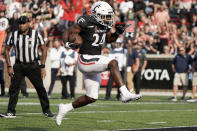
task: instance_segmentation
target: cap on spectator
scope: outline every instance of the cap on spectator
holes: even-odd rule
[[[19,24],[24,24],[31,21],[29,19],[27,16],[21,16],[19,19]]]
[[[118,38],[116,41],[116,43],[122,43],[123,42],[121,38]]]

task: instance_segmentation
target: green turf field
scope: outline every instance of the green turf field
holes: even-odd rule
[[[63,121],[60,127],[56,126],[55,119],[49,119],[44,117],[41,113],[41,108],[36,94],[30,94],[30,98],[25,99],[20,96],[16,110],[17,110],[17,117],[12,119],[0,118],[0,131],[97,131],[110,130],[148,128],[170,127],[181,126],[196,126],[197,114],[197,104],[178,101],[179,102],[172,102],[168,101],[168,97],[149,96],[145,96],[140,100],[136,102],[132,102],[125,104],[120,102],[114,99],[107,101],[101,99],[105,96],[101,95],[99,100],[95,103],[85,107],[74,110],[67,115]],[[54,94],[50,100],[52,113],[53,112],[56,116],[59,103],[68,103],[73,100],[65,100],[59,99],[60,96]],[[0,113],[5,112],[7,108],[8,98],[0,98]]]

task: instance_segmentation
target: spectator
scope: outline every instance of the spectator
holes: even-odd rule
[[[168,12],[165,10],[164,6],[158,6],[160,7],[156,8],[155,12],[155,16],[154,14],[157,23],[159,26],[166,25],[170,19]]]
[[[0,0],[0,12],[6,12],[6,6],[3,1],[4,0]]]
[[[190,55],[186,54],[185,48],[183,46],[179,48],[179,54],[177,54],[173,60],[172,66],[172,70],[175,74],[174,73],[173,89],[173,97],[170,98],[171,101],[177,101],[176,95],[177,97],[178,86],[183,86],[183,97],[182,95],[181,100],[184,100],[186,92],[187,92],[188,80],[189,65],[190,67],[192,64],[192,57]]]
[[[165,25],[161,27],[161,31],[159,35],[160,39],[160,41],[158,47],[158,51],[161,53],[163,53],[163,47],[166,45],[168,45],[169,39],[169,34],[167,30],[167,28]]]
[[[167,45],[166,44],[163,48],[163,54],[168,55],[172,54],[170,52],[170,47]]]
[[[61,46],[60,41],[57,39],[55,39],[54,42],[54,46],[50,51],[51,67],[51,82],[48,93],[48,95],[49,99],[52,92],[56,79],[59,67],[60,67],[60,60],[62,52],[64,52],[65,49]]]
[[[139,67],[139,56],[138,52],[134,49],[133,48],[130,41],[128,41],[129,43],[128,57],[127,60],[128,58],[127,71],[127,77],[126,79],[128,90],[131,92],[135,91],[134,90],[133,78]]]
[[[66,99],[70,97],[72,99],[76,98],[75,97],[75,81],[76,83],[75,74],[75,67],[77,60],[77,56],[78,58],[77,52],[74,51],[74,50],[67,48],[62,52],[61,57],[61,62],[60,67],[58,73],[59,71],[58,75],[59,73],[61,77],[62,89],[62,99]],[[68,94],[67,87],[67,81],[69,81],[70,89],[70,95]]]
[[[51,22],[54,24],[59,24],[57,23],[61,20],[60,19],[63,15],[64,11],[61,4],[59,3],[58,2],[57,6],[54,7],[54,12],[53,13],[55,17],[53,21]]]
[[[20,17],[20,16],[22,12],[22,5],[19,1],[18,3],[17,0],[12,0],[12,1],[8,3],[6,9],[8,17],[9,18],[11,18],[15,12],[17,12],[19,17]]]
[[[18,13],[16,12],[14,13],[13,14],[13,18],[12,16],[9,20],[10,32],[13,32],[19,29],[18,17]]]
[[[60,0],[60,5],[61,3],[62,7],[64,10],[63,16],[60,18],[59,25],[59,31],[62,32],[69,27],[74,24],[74,21],[75,15],[73,3],[69,0]]]
[[[129,10],[132,10],[134,5],[133,6],[133,2],[128,0],[124,0],[126,1],[121,2],[119,7],[120,15],[120,22],[124,22],[126,19],[127,13],[128,15]]]
[[[30,12],[30,8],[32,3],[32,0],[26,0],[23,5],[24,5],[25,9],[26,7],[27,12]]]
[[[196,52],[193,60],[193,73],[194,71],[193,75],[192,86],[192,96],[186,101],[189,102],[196,102],[195,97],[196,90],[197,86],[197,54]]]
[[[188,28],[189,24],[187,21],[187,18],[186,17],[182,17],[181,20],[181,22],[179,26],[178,25],[179,32],[188,32],[189,26]]]
[[[145,53],[145,52],[142,48],[143,45],[141,44],[137,44],[136,49],[137,53],[138,51],[139,59],[139,67],[137,71],[134,76],[133,80],[136,94],[140,94],[141,84],[141,71],[142,73],[145,69],[147,65],[147,59]]]
[[[192,0],[180,0],[180,9],[185,9],[189,12],[191,8],[192,2]]]
[[[192,28],[197,27],[197,14],[193,14],[192,19],[190,23],[190,27]]]
[[[40,6],[41,8],[39,1],[40,0],[33,0],[33,1],[30,5],[30,9],[33,14],[33,16],[31,16],[35,19],[40,13],[41,9]]]
[[[159,55],[158,48],[159,38],[156,36],[152,36],[154,37],[150,37],[149,40],[148,44],[146,44],[145,49],[148,55],[149,54],[156,54],[158,52]]]

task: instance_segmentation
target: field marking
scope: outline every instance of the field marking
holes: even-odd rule
[[[147,113],[152,112],[177,112],[177,111],[181,112],[179,111],[184,112],[190,112],[194,111],[192,112],[197,112],[197,108],[196,110],[187,109],[185,110],[134,110],[118,111],[112,111],[114,110],[108,111],[110,110],[106,111],[79,111],[75,112],[75,111],[68,112],[68,113],[75,114],[97,114],[104,113],[102,114],[109,113],[134,113],[132,112],[136,113],[134,112],[140,113],[140,112],[144,113],[143,112]],[[17,115],[21,116],[24,115],[40,115],[43,113],[18,113]],[[56,111],[55,113],[57,114]]]
[[[107,122],[108,123],[112,123],[117,121],[115,120],[97,120],[98,123],[106,123]]]
[[[95,131],[132,131],[145,130],[143,131],[148,130],[164,129],[177,128],[185,128],[189,127],[194,128],[196,127],[197,129],[197,125],[192,125],[194,126],[182,126],[168,127],[154,128],[144,128],[130,129],[122,129],[108,130],[103,129],[105,130],[92,130]]]
[[[159,124],[164,124],[168,122],[151,122],[146,124],[154,124],[152,125]]]
[[[179,102],[181,103],[173,102],[139,102],[131,103],[133,102],[127,103],[123,103],[119,102],[121,103],[114,102],[114,103],[113,102],[109,103],[100,103],[90,104],[86,106],[96,106],[100,105],[98,106],[106,105],[131,105],[129,104],[134,105],[144,105],[148,104],[149,106],[149,104],[158,105],[163,104],[161,105],[165,104],[168,105],[175,104],[182,105],[186,104],[190,104],[192,103],[184,102]],[[40,105],[40,103],[38,102],[18,102],[17,105]],[[8,105],[8,102],[0,102],[0,105]],[[49,104],[52,106],[57,106],[60,104]],[[62,102],[61,102],[59,103],[64,103]],[[106,106],[102,106],[104,107]]]

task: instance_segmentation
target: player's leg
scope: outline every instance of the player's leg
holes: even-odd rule
[[[116,60],[114,60],[110,61],[110,63],[108,65],[108,67],[110,71],[111,75],[113,78],[113,79],[119,87],[122,87],[124,84],[121,74],[119,70],[118,63]]]
[[[122,99],[122,102],[127,102],[131,100],[133,100],[140,99],[142,96],[140,94],[138,95],[130,93],[126,87],[124,83],[119,70],[118,63],[117,61],[108,57],[99,55],[95,56],[87,55],[80,55],[79,59],[78,60],[78,67],[81,72],[85,72],[89,74],[90,73],[100,73],[107,70],[110,70],[110,72],[114,81],[115,81],[120,90]]]
[[[100,86],[100,82],[101,78],[100,74],[86,75],[85,73],[84,78],[84,82],[86,91],[86,95],[82,96],[81,96],[74,101],[74,102],[67,104],[60,104],[59,106],[59,110],[58,114],[56,118],[56,123],[57,125],[61,125],[62,120],[65,115],[70,111],[73,109],[85,106],[88,104],[95,102],[98,98],[98,91]]]

